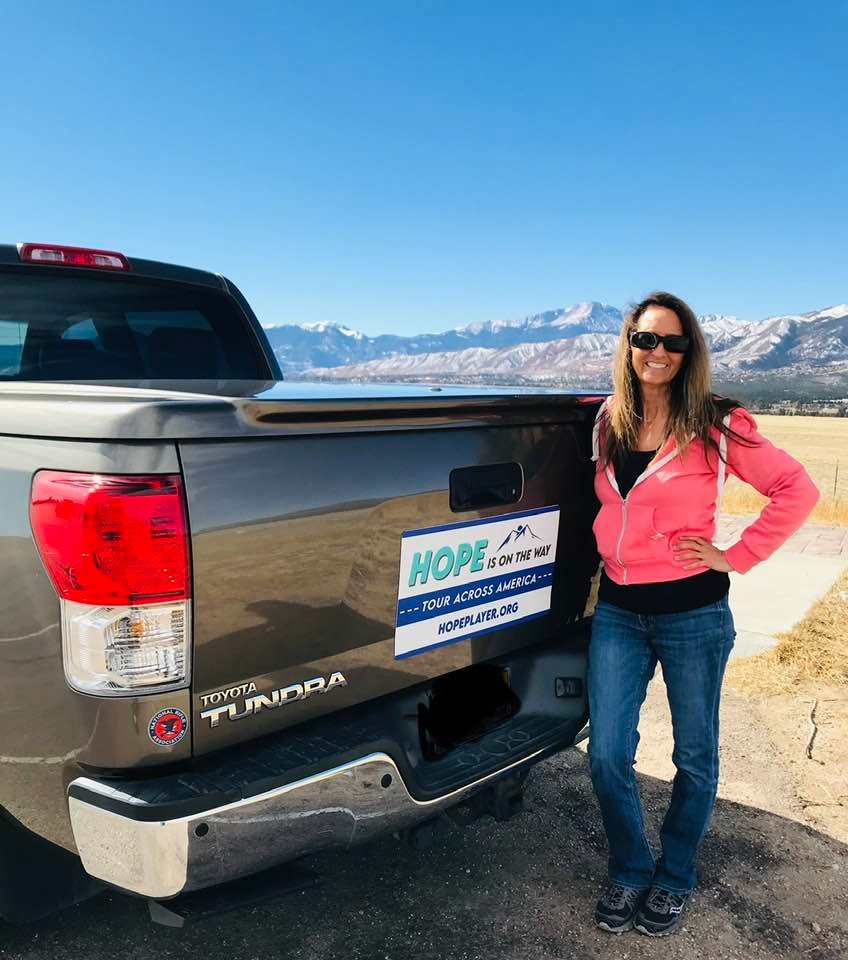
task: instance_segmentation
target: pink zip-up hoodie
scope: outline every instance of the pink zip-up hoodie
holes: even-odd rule
[[[724,420],[735,432],[755,444],[750,447],[713,429],[711,433],[727,463],[712,450],[706,456],[703,442],[694,438],[682,455],[671,437],[636,481],[625,498],[620,496],[612,465],[601,466],[599,451],[607,421],[603,413],[612,398],[608,398],[598,412],[593,435],[593,458],[596,462],[595,488],[601,507],[592,527],[608,578],[621,585],[678,580],[703,572],[707,567],[683,570],[683,563],[674,559],[673,547],[682,536],[694,536],[714,540],[717,508],[721,498],[726,471],[749,484],[771,500],[756,519],[742,533],[740,539],[724,552],[733,570],[743,574],[768,557],[800,527],[820,497],[818,489],[800,463],[758,433],[754,418],[743,408],[734,409]]]

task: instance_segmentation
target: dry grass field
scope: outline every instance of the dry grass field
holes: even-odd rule
[[[802,462],[821,491],[821,499],[810,518],[812,522],[843,525],[848,525],[848,418],[795,416],[755,415],[760,432],[777,446],[783,448]],[[766,502],[766,498],[731,476],[727,483],[721,511],[733,514],[756,514]]]
[[[823,685],[837,691],[837,698],[844,703],[844,692],[848,685],[848,570],[839,577],[828,593],[810,609],[805,617],[790,629],[778,635],[776,645],[764,653],[731,662],[727,677],[734,686],[758,697],[809,693]],[[803,463],[821,490],[821,499],[810,519],[814,522],[848,525],[848,418],[757,416],[760,432],[774,443],[785,449]],[[729,478],[722,506],[724,513],[755,514],[766,501],[764,497],[734,478]]]
[[[790,629],[777,635],[777,644],[772,649],[753,657],[732,661],[728,668],[728,676],[735,686],[757,695],[768,695],[788,692],[811,680],[843,688],[848,687],[848,631],[845,626],[848,608],[848,570],[837,579],[825,596],[812,607],[804,618]]]
[[[814,604],[805,617],[790,629],[777,635],[777,646],[756,656],[731,660],[727,673],[729,684],[749,697],[752,709],[767,726],[771,741],[782,755],[786,768],[795,779],[805,822],[837,839],[848,840],[848,744],[844,735],[848,727],[848,574],[846,570],[821,600]]]

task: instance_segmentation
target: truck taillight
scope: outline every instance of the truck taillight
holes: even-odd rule
[[[125,476],[63,472],[44,470],[34,474],[30,512],[34,541],[60,598],[65,670],[70,685],[84,692],[105,695],[133,694],[174,688],[188,684],[191,634],[190,573],[187,518],[180,475]]]

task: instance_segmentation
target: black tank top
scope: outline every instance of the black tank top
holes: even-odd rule
[[[710,569],[684,579],[622,586],[615,583],[602,570],[598,599],[615,605],[634,613],[649,614],[676,613],[696,609],[721,599],[729,592],[730,580],[727,573]],[[657,451],[631,451],[622,461],[614,465],[616,480],[621,496],[626,497]]]

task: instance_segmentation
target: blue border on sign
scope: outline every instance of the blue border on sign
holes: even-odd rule
[[[460,521],[449,524],[402,532],[402,539],[409,537],[444,531],[461,527],[465,528],[485,524],[543,514],[560,510],[560,505],[551,506],[507,514],[503,514],[491,517],[468,521]]]
[[[394,660],[402,660],[427,653],[436,649],[477,637],[500,630],[507,629],[517,624],[547,616],[551,611],[549,609],[528,615],[519,619],[510,621],[509,623],[491,627],[472,633],[449,639],[399,655],[395,655]]]
[[[425,594],[409,595],[398,602],[395,629],[456,612],[470,609],[551,586],[551,582],[542,582],[552,580],[555,570],[555,563],[547,563],[512,571],[458,586],[448,587]],[[446,596],[450,596],[465,589],[475,589],[484,588],[490,584],[494,591],[488,596],[471,598],[456,604],[434,608],[426,612],[422,611],[423,604]],[[497,585],[528,576],[534,574],[539,582],[502,591],[496,593]]]

